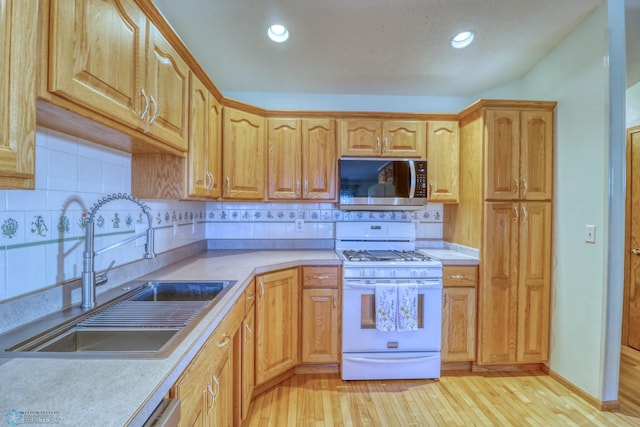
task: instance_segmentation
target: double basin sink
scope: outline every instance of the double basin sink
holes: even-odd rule
[[[27,356],[76,357],[156,358],[165,356],[174,350],[199,321],[222,297],[237,281],[150,281],[139,284],[123,295],[97,308],[28,337],[15,344],[2,349],[5,357]]]

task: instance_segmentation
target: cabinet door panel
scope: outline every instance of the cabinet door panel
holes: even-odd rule
[[[301,169],[300,162],[301,158],[300,135],[300,121],[295,119],[279,119],[273,118],[268,120],[268,169],[269,181],[268,197],[274,199],[298,199],[301,195]]]
[[[302,363],[337,363],[339,359],[338,354],[338,289],[304,289],[302,307]]]
[[[550,200],[552,196],[552,168],[553,148],[553,112],[532,110],[521,112],[520,171],[521,182],[520,189],[521,198],[528,200]]]
[[[436,202],[458,202],[459,148],[459,127],[457,122],[441,121],[430,121],[428,123],[427,156],[428,162],[427,173],[428,171],[429,200]]]
[[[187,65],[155,26],[149,23],[148,32],[149,43],[147,56],[146,91],[151,103],[149,112],[150,116],[147,122],[149,131],[157,138],[167,143],[185,151],[187,150],[187,117],[189,94],[189,69]]]
[[[485,199],[492,200],[511,200],[518,199],[520,181],[519,170],[519,141],[520,137],[519,122],[519,112],[511,110],[487,110],[485,118],[486,122],[486,136],[485,155],[486,159],[485,170]]]
[[[381,136],[382,132],[381,123],[379,120],[360,119],[340,120],[340,134],[341,156],[376,156],[380,154],[381,150]]]
[[[208,92],[206,88],[195,75],[191,75],[190,106],[190,115],[189,120],[190,124],[188,157],[189,173],[189,195],[194,196],[208,196],[208,174],[207,159],[206,155],[208,146]]]
[[[518,229],[517,204],[507,203],[485,203],[485,219],[484,230],[491,230],[486,235],[482,250],[484,268],[479,305],[480,319],[480,332],[479,337],[480,343],[479,360],[480,364],[503,363],[511,363],[516,361],[517,308],[518,252]]]
[[[444,288],[445,302],[443,312],[442,361],[471,361],[475,360],[476,316],[476,288],[461,287],[461,288]]]
[[[257,288],[258,298],[256,304],[256,385],[260,385],[266,381],[286,372],[297,364],[298,356],[298,347],[297,343],[298,331],[298,269],[290,269],[267,274],[257,277]]]
[[[224,107],[223,114],[224,119],[223,134],[223,146],[224,188],[223,195],[228,198],[249,199],[263,199],[264,193],[265,143],[263,118],[252,114]]]
[[[545,362],[548,358],[550,279],[551,239],[551,221],[552,215],[550,202],[527,202],[520,204],[521,218],[519,236],[519,273],[518,296],[518,347],[517,351],[518,361]]]
[[[395,121],[383,121],[383,137],[382,152],[383,156],[400,157],[411,157],[426,158],[426,123],[422,121],[405,121],[397,120]]]
[[[142,128],[142,122],[139,116],[143,110],[143,100],[141,92],[144,75],[145,35],[146,18],[132,0],[115,0],[111,1],[93,0],[52,0],[51,7],[49,82],[49,91],[134,128]],[[110,43],[104,42],[107,37]]]
[[[303,198],[318,200],[336,200],[336,175],[337,171],[336,144],[335,139],[336,131],[335,120],[327,119],[303,119],[302,124],[302,156]]]
[[[36,118],[36,68],[37,2],[20,0],[0,0],[0,65],[0,157],[0,188],[32,189],[35,185],[35,140]]]

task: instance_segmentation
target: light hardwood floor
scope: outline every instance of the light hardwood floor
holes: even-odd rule
[[[382,381],[342,381],[337,374],[319,374],[297,375],[255,398],[244,426],[276,427],[291,426],[365,426],[369,427],[424,426],[640,426],[640,357],[637,352],[623,348],[621,361],[620,398],[621,408],[614,411],[600,411],[554,379],[541,372],[506,372],[476,373],[449,371],[438,381],[404,380]]]

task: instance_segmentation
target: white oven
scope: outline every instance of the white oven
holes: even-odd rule
[[[438,378],[440,373],[442,281],[438,279],[425,280],[415,279],[345,279],[343,283],[343,314],[342,331],[343,335],[342,378],[346,380],[357,379],[379,379]],[[415,287],[417,310],[414,328],[401,329],[396,321],[395,330],[381,330],[377,327],[376,316],[376,289],[379,285],[393,285]]]
[[[343,262],[342,349],[341,376],[343,380],[439,378],[441,361],[442,267],[440,263],[415,250],[415,226],[411,223],[370,223],[354,222],[336,224],[336,249]]]

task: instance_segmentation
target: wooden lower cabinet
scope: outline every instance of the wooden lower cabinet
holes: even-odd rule
[[[442,325],[442,362],[470,362],[475,360],[476,348],[476,299],[478,267],[474,265],[470,266],[445,266],[443,268],[443,302]]]
[[[251,401],[255,384],[255,296],[255,280],[253,280],[249,287],[245,292],[245,302],[246,310],[245,317],[242,324],[242,330],[241,361],[242,369],[240,405],[241,409],[241,419],[244,420],[247,416]]]
[[[332,266],[321,266],[319,267],[303,267],[302,314],[301,355],[301,363],[318,364],[334,364],[339,362],[339,321],[340,317],[339,280],[339,268]]]
[[[298,364],[298,315],[299,297],[298,268],[293,268],[260,275],[256,277],[256,350],[255,354],[256,366],[256,385],[260,385],[293,369]]]
[[[171,390],[170,395],[181,400],[181,427],[192,426],[204,426],[227,427],[240,425],[240,412],[237,408],[236,400],[239,393],[241,370],[237,365],[240,355],[240,327],[245,311],[245,305],[244,300],[239,300],[214,332]]]

